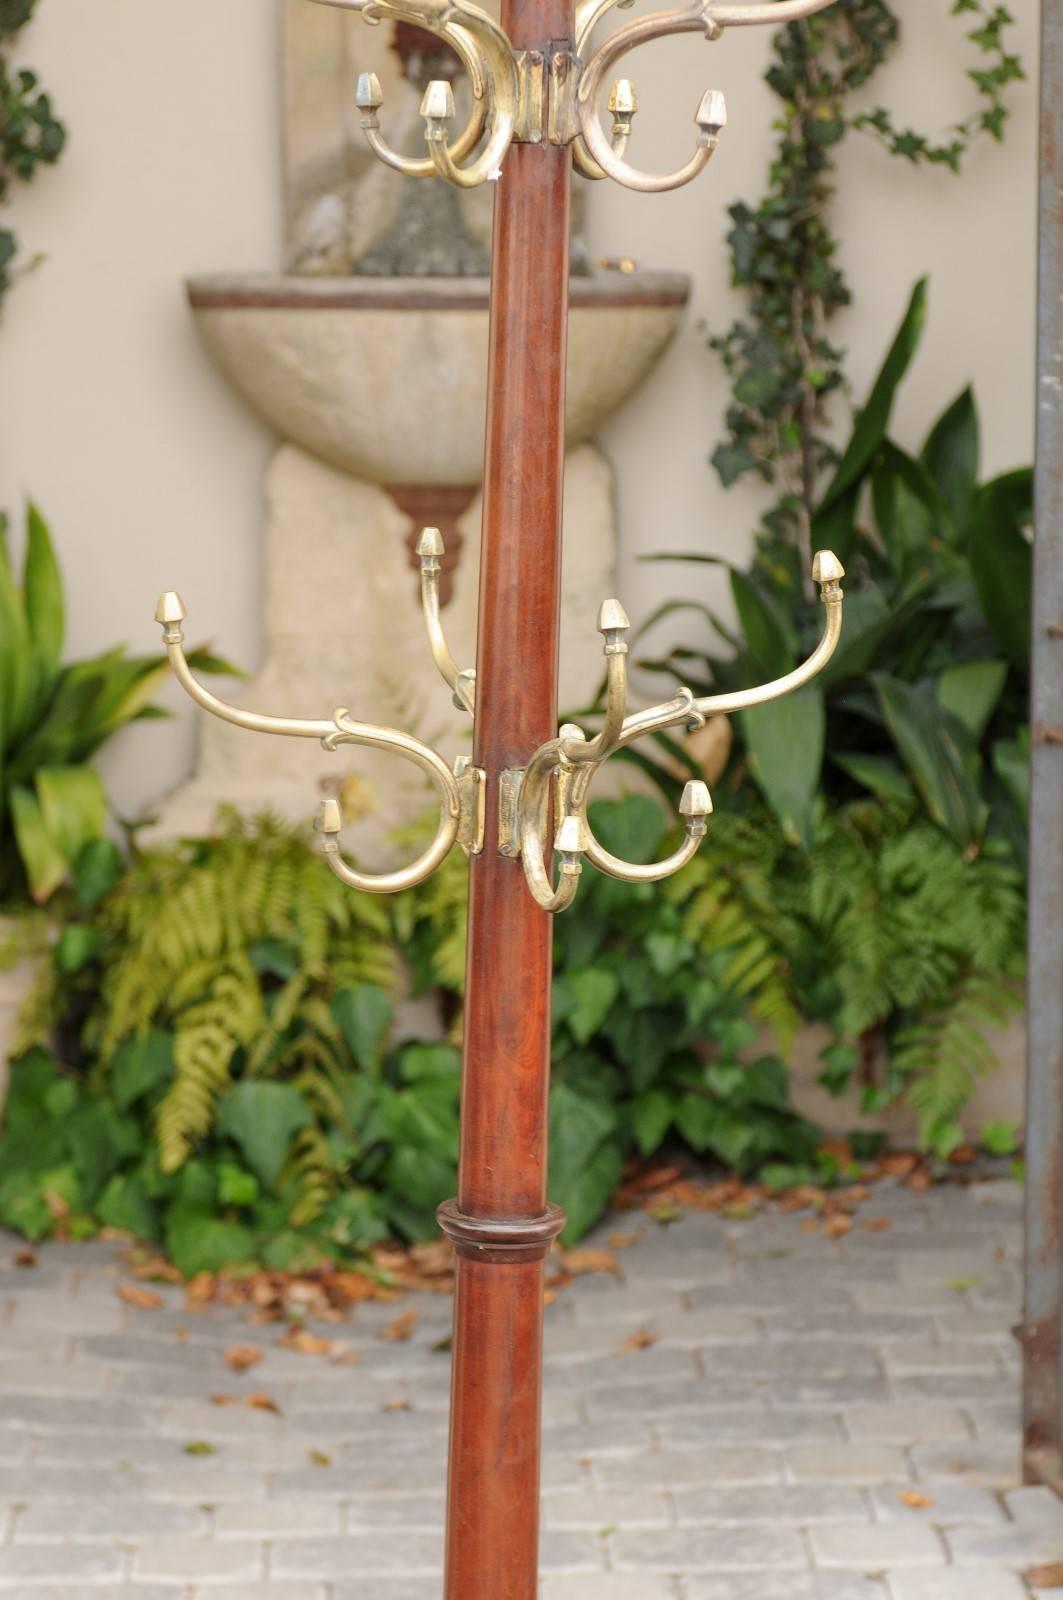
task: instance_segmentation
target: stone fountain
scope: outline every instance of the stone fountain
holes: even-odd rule
[[[489,186],[461,194],[431,177],[411,184],[374,161],[363,140],[353,96],[356,71],[375,71],[385,88],[387,139],[404,153],[423,154],[420,94],[428,78],[450,75],[461,103],[461,65],[442,41],[400,22],[369,29],[349,13],[280,0],[285,96],[286,275],[210,274],[189,280],[187,297],[206,348],[235,390],[279,438],[266,480],[266,659],[245,697],[289,715],[329,715],[340,683],[349,705],[447,744],[462,732],[462,714],[448,708],[423,646],[414,545],[422,524],[439,526],[448,544],[444,588],[449,638],[473,665],[488,316]],[[616,521],[611,470],[592,438],[646,376],[678,328],[690,285],[681,275],[589,269],[577,228],[573,256],[568,418],[562,705],[584,705],[600,679],[600,651],[593,625],[601,595],[615,588]],[[423,809],[428,793],[390,761],[321,752],[314,770],[307,749],[254,738],[210,719],[203,727],[195,776],[166,805],[161,826],[166,834],[205,830],[222,801],[308,819],[325,793],[340,797],[356,854],[386,859],[388,832]]]

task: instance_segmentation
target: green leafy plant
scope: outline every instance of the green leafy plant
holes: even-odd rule
[[[900,805],[915,801],[969,859],[979,854],[987,839],[1006,841],[1017,860],[1024,852],[1029,636],[1031,473],[1025,469],[980,482],[978,414],[970,389],[949,405],[916,455],[907,454],[888,435],[897,390],[917,351],[926,312],[926,284],[920,282],[831,479],[816,504],[812,524],[815,545],[834,549],[847,566],[845,626],[839,651],[820,679],[791,698],[739,716],[735,733],[743,761],[731,766],[732,793],[750,773],[791,841],[810,846],[819,794],[838,805],[867,792]],[[810,596],[798,550],[788,539],[769,530],[762,536],[751,570],[730,570],[739,629],[703,611],[728,653],[683,648],[651,665],[680,675],[700,693],[742,688],[789,671],[812,647],[822,625],[822,606]],[[677,559],[718,560],[693,553]]]
[[[27,68],[15,69],[10,60],[11,49],[36,10],[37,0],[0,0],[0,205],[8,199],[13,183],[31,183],[40,167],[57,163],[66,144],[66,129],[56,117],[50,96],[42,88],[36,73]],[[14,232],[0,226],[0,302],[14,281],[13,267],[18,249]]]
[[[152,701],[170,671],[163,656],[132,657],[121,646],[90,659],[63,665],[65,610],[62,578],[47,525],[35,505],[27,510],[25,556],[21,575],[17,575],[9,552],[7,520],[0,514],[0,900],[19,899],[27,890],[35,902],[46,902],[69,877],[73,863],[103,837],[107,823],[107,801],[100,777],[89,764],[93,755],[128,722],[165,715]],[[194,653],[199,671],[231,673],[237,669],[201,650]]]
[[[899,1101],[915,1111],[922,1146],[945,1156],[963,1140],[957,1120],[978,1079],[996,1066],[993,1035],[1020,1005],[1015,986],[1024,962],[1025,898],[1022,875],[1003,842],[990,842],[970,860],[908,800],[867,799],[835,805],[816,803],[812,851],[793,847],[773,818],[755,805],[746,813],[718,812],[710,841],[674,888],[685,907],[687,933],[726,959],[726,982],[745,994],[750,1015],[774,1027],[784,1050],[800,1020],[827,1024],[833,1038],[822,1054],[824,1085],[836,1094],[856,1086],[864,1112],[879,1112]]]
[[[1013,20],[1005,8],[988,0],[954,0],[953,14],[975,24],[966,35],[982,61],[968,73],[978,102],[968,117],[939,137],[899,128],[886,107],[854,113],[849,102],[887,61],[900,36],[900,20],[886,0],[840,0],[824,13],[777,30],[767,82],[780,101],[777,144],[765,196],[754,205],[739,203],[731,207],[732,282],[748,293],[748,313],[710,344],[721,357],[733,387],[723,439],[712,459],[725,486],[754,473],[781,491],[765,520],[768,529],[793,543],[807,569],[811,557],[810,528],[822,471],[837,459],[829,429],[829,399],[844,386],[843,356],[829,336],[832,318],[853,299],[831,223],[837,153],[852,130],[872,136],[891,154],[917,165],[935,165],[957,173],[972,145],[983,137],[1001,141],[1008,113],[1006,92],[1025,75],[1020,60],[1007,48],[1006,33]]]

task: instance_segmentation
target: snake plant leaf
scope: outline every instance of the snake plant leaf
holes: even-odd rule
[[[1008,665],[1005,661],[986,660],[963,663],[946,670],[939,679],[937,693],[938,703],[960,721],[976,741],[980,740],[1000,699],[1008,673]]]
[[[32,789],[16,784],[9,791],[9,802],[15,838],[33,900],[41,905],[65,882],[70,863],[47,829],[39,802]]]
[[[36,504],[30,503],[27,513],[27,538],[23,580],[26,623],[34,662],[35,704],[40,706],[60,667],[65,631],[65,612],[62,580],[48,527]]]
[[[894,573],[903,582],[918,578],[933,560],[935,540],[942,539],[955,544],[958,535],[949,504],[924,464],[886,440],[877,456],[872,478],[872,494],[877,532]]]
[[[952,403],[933,426],[923,447],[920,458],[949,507],[956,526],[960,529],[966,525],[977,494],[980,453],[979,419],[972,389],[968,387]]]
[[[24,605],[12,570],[8,545],[6,521],[0,521],[0,726],[3,730],[5,745],[8,749],[26,724],[32,711],[29,642]]]
[[[882,673],[871,676],[888,731],[934,822],[949,834],[966,854],[976,854],[986,825],[987,811],[976,780],[977,750],[967,730],[924,689]]]
[[[910,803],[914,798],[913,787],[897,763],[886,758],[867,754],[832,755],[832,763],[882,800],[890,802]]]
[[[1032,474],[1027,468],[1000,476],[986,485],[977,497],[969,520],[969,559],[977,593],[994,638],[1012,663],[1024,671],[1029,669],[1031,632],[1032,548],[1024,534],[1032,510]]]
[[[819,536],[819,528],[824,518],[862,479],[886,436],[896,392],[917,350],[925,324],[927,305],[927,278],[922,278],[916,283],[901,323],[865,406],[859,414],[847,447],[822,500],[814,522],[814,543],[821,548],[826,544]]]
[[[99,775],[88,764],[66,767],[42,768],[35,774],[35,787],[46,829],[71,867],[84,846],[104,833],[107,820],[106,796]]]
[[[812,841],[814,805],[820,781],[826,735],[826,713],[822,689],[812,684],[789,697],[740,714],[753,776],[789,840],[810,849]]]
[[[796,633],[792,620],[774,598],[757,587],[745,573],[735,569],[730,576],[732,595],[745,639],[758,671],[770,677],[782,676],[796,665]]]

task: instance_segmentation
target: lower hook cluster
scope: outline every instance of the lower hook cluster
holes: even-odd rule
[[[341,852],[342,813],[335,799],[322,803],[317,824],[327,865],[350,888],[387,895],[416,886],[440,867],[457,843],[473,855],[483,850],[486,795],[493,792],[498,809],[498,848],[501,855],[520,859],[530,892],[543,909],[555,914],[572,905],[586,861],[605,874],[632,883],[657,882],[679,871],[693,858],[706,835],[713,807],[708,787],[698,780],[686,784],[678,807],[685,836],[679,847],[662,862],[638,865],[613,856],[595,839],[588,817],[589,796],[596,775],[613,754],[642,737],[671,728],[697,729],[712,715],[750,709],[796,691],[820,672],[834,653],[841,635],[843,566],[831,552],[819,552],[812,567],[826,612],[823,636],[810,658],[791,673],[758,688],[699,698],[683,687],[670,700],[637,712],[628,712],[628,618],[618,599],[606,600],[597,619],[606,666],[605,706],[601,727],[593,737],[569,723],[531,757],[526,767],[488,775],[461,756],[452,770],[430,746],[402,731],[357,721],[345,707],[320,720],[271,716],[237,707],[213,695],[193,676],[184,649],[185,606],[173,592],[161,596],[155,614],[175,676],[192,699],[213,715],[251,732],[317,740],[329,752],[348,744],[387,751],[418,767],[433,782],[439,801],[439,822],[432,842],[413,864],[389,873],[366,874],[351,867]],[[447,642],[441,619],[439,587],[443,541],[437,529],[424,529],[418,545],[424,618],[433,657],[459,708],[475,718],[475,671],[460,669]]]

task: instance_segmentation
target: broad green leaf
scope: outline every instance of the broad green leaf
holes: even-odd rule
[[[260,1186],[256,1177],[234,1162],[223,1161],[219,1164],[217,1177],[219,1201],[222,1205],[245,1209],[254,1206],[260,1195]]]
[[[972,509],[969,525],[969,554],[972,574],[982,608],[995,639],[1010,661],[1025,671],[1029,669],[1031,633],[1032,549],[1023,532],[1031,514],[1032,482],[1030,472],[1023,470],[994,479],[981,490]]]
[[[19,853],[33,899],[39,904],[46,902],[65,880],[69,869],[68,860],[46,828],[40,805],[35,795],[27,788],[15,786],[8,793],[12,822]]]
[[[946,410],[933,427],[925,443],[920,457],[947,503],[957,526],[961,528],[966,525],[977,491],[980,451],[979,420],[972,390],[968,386]]]
[[[142,1178],[135,1173],[113,1175],[95,1204],[95,1213],[104,1226],[122,1230],[141,1240],[155,1240],[158,1235],[158,1213],[148,1194]]]
[[[85,765],[68,767],[46,767],[38,770],[34,781],[46,829],[71,867],[85,844],[103,835],[107,820],[107,804],[102,782],[93,768]]]
[[[82,846],[75,859],[73,877],[75,893],[80,906],[85,909],[93,908],[114,888],[122,874],[124,864],[121,852],[113,841],[105,838],[93,838]]]
[[[175,1266],[188,1278],[203,1272],[217,1273],[227,1268],[242,1266],[255,1258],[256,1251],[255,1232],[242,1224],[219,1219],[215,1213],[182,1202],[172,1207],[167,1215],[165,1229],[167,1251]]]
[[[294,1134],[311,1124],[313,1119],[307,1101],[293,1085],[276,1082],[245,1080],[229,1091],[219,1105],[218,1121],[219,1129],[235,1141],[248,1164],[268,1190],[273,1188],[288,1154]]]
[[[946,670],[939,679],[937,693],[938,703],[960,721],[976,742],[980,740],[999,701],[1008,673],[1008,664],[1002,661],[985,660],[964,663]]]
[[[84,923],[71,923],[63,929],[56,943],[53,955],[56,971],[67,978],[81,971],[97,955],[102,943],[102,935],[100,929]]]
[[[38,508],[31,502],[27,514],[27,542],[24,573],[24,598],[27,629],[35,660],[37,681],[35,686],[38,700],[46,693],[60,665],[64,638],[65,618],[62,580],[48,528]]]
[[[361,985],[354,989],[341,990],[332,1001],[331,1010],[355,1061],[363,1071],[372,1071],[377,1064],[382,1047],[392,1022],[393,1010],[391,998],[386,991],[374,985]]]
[[[555,1203],[560,1205],[566,1214],[566,1226],[562,1237],[564,1244],[571,1245],[579,1241],[607,1210],[620,1184],[624,1162],[619,1145],[607,1142],[599,1148],[584,1167],[571,1175],[565,1184],[556,1179],[551,1190]]]
[[[632,1104],[630,1113],[632,1127],[640,1153],[644,1157],[652,1156],[660,1147],[672,1123],[674,1104],[672,1095],[662,1089],[651,1089],[637,1098]]]
[[[603,969],[588,968],[566,973],[563,980],[570,999],[565,1020],[580,1044],[586,1044],[596,1035],[619,992],[619,982],[614,973]]]
[[[152,1099],[167,1087],[174,1075],[173,1036],[159,1030],[153,1030],[142,1036],[129,1038],[116,1049],[109,1065],[109,1083],[111,1093],[117,1106],[124,1111],[141,1101]]]
[[[757,588],[747,575],[734,569],[730,574],[732,594],[745,639],[758,668],[769,677],[782,676],[796,664],[796,641],[793,626],[783,609],[769,596]]]
[[[824,495],[816,520],[817,529],[823,514],[835,506],[863,477],[885,437],[897,389],[907,370],[919,344],[926,318],[927,282],[925,278],[916,283],[900,326],[866,403],[859,415],[849,442],[833,478]],[[816,543],[822,547],[823,541],[817,537]]]
[[[612,854],[624,860],[639,864],[651,862],[657,854],[666,829],[666,819],[659,803],[648,795],[631,795],[619,800],[604,800],[592,803],[589,813],[591,826],[600,844]]]
[[[813,810],[821,775],[826,729],[826,713],[821,689],[813,684],[784,699],[739,714],[753,775],[789,840],[811,847]]]
[[[387,1189],[384,1199],[390,1223],[406,1238],[416,1241],[434,1238],[438,1231],[435,1214],[438,1206],[456,1191],[456,1165],[454,1159],[413,1147],[403,1147],[394,1152],[386,1170]]]
[[[880,798],[887,801],[909,802],[915,797],[912,786],[897,764],[885,758],[871,755],[856,754],[852,755],[831,755],[832,763]]]
[[[923,463],[908,455],[887,439],[876,457],[872,481],[873,503],[878,534],[893,569],[899,579],[907,581],[926,573],[935,563],[934,541],[956,542],[957,530],[949,504]]]
[[[986,822],[986,808],[971,774],[973,745],[963,726],[942,709],[927,692],[884,674],[875,674],[872,679],[889,732],[934,822],[946,831],[966,853],[977,849]]]
[[[856,541],[856,518],[863,481],[859,479],[836,498],[816,511],[812,520],[811,536],[813,548],[819,550],[831,550],[844,564],[851,561]]]
[[[550,1105],[550,1164],[551,1194],[556,1200],[557,1190],[566,1188],[592,1158],[602,1144],[615,1134],[617,1122],[616,1112],[609,1103],[580,1092],[564,1081],[554,1083]]]

